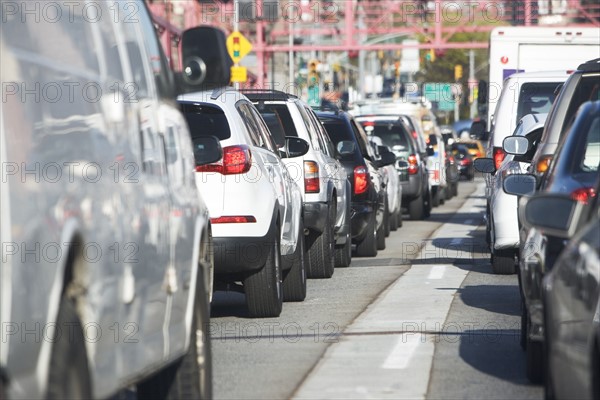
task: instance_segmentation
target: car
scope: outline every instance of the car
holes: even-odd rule
[[[382,156],[386,158],[386,162],[379,161],[369,143],[368,137],[362,128],[351,115],[345,112],[330,112],[320,111],[317,115],[327,132],[336,149],[337,153],[351,183],[351,223],[352,243],[356,245],[355,254],[361,257],[375,257],[380,249],[385,248],[385,232],[384,219],[385,203],[387,196],[380,169],[383,165],[393,164],[396,158],[387,153]]]
[[[211,398],[212,374],[210,335],[208,331],[212,257],[211,226],[206,208],[198,194],[192,172],[197,164],[210,163],[222,158],[218,143],[207,141],[203,158],[195,161],[186,121],[174,105],[177,93],[228,81],[231,62],[227,57],[224,32],[206,27],[184,31],[182,41],[184,73],[174,74],[167,64],[145,1],[127,2],[136,8],[136,22],[124,23],[123,19],[101,18],[93,20],[61,3],[54,4],[64,17],[59,21],[32,17],[23,6],[4,16],[0,27],[1,77],[6,93],[0,112],[0,165],[15,167],[0,180],[2,259],[0,266],[0,324],[10,329],[0,342],[0,368],[4,395],[11,399],[60,398],[108,398],[133,386],[139,398]],[[123,2],[96,2],[95,9],[105,15],[128,12]],[[22,97],[21,89],[30,90],[38,85],[48,85],[58,91]],[[202,77],[192,74],[197,63],[207,64]]]
[[[463,177],[467,180],[473,180],[475,171],[474,170],[473,161],[473,157],[468,151],[467,147],[459,143],[453,145],[452,152],[457,164],[458,171],[461,177]]]
[[[306,277],[307,269],[303,254],[304,240],[304,225],[302,215],[302,197],[300,189],[281,157],[288,157],[295,146],[301,149],[293,156],[301,156],[308,151],[308,145],[303,139],[295,138],[286,140],[283,145],[283,151],[274,143],[266,124],[254,106],[243,94],[232,88],[225,87],[212,90],[185,94],[178,97],[178,102],[188,122],[193,140],[208,136],[217,137],[223,148],[223,158],[221,162],[196,168],[196,179],[201,194],[205,197],[212,222],[216,279],[220,282],[229,284],[242,281],[250,316],[256,317],[275,317],[280,315],[283,301],[303,301],[306,295]]]
[[[383,183],[386,190],[386,202],[384,212],[384,226],[385,236],[388,237],[391,231],[395,231],[403,224],[402,213],[402,189],[398,172],[394,164],[390,164],[382,167]],[[390,147],[383,145],[382,139],[377,136],[368,135],[368,137],[376,155],[378,161],[384,153],[393,153]]]
[[[473,157],[473,159],[485,157],[486,156],[486,152],[481,142],[481,141],[473,139],[459,139],[457,143],[464,145],[468,150],[469,154]]]
[[[456,134],[457,138],[469,138],[470,136],[470,130],[473,120],[471,119],[462,119],[464,120],[459,120],[455,122],[452,124],[452,128]]]
[[[503,190],[503,184],[506,177],[512,174],[520,174],[525,172],[533,155],[531,148],[539,141],[543,129],[547,114],[528,114],[520,120],[511,138],[519,137],[526,143],[524,154],[517,156],[507,155],[498,169],[495,168],[495,160],[488,158],[479,158],[474,161],[475,168],[481,172],[491,173],[491,192],[488,200],[489,204],[489,242],[491,253],[492,271],[496,274],[512,274],[515,270],[515,261],[519,254],[520,235],[517,214],[517,197],[507,193]]]
[[[587,204],[566,193],[539,192],[531,197],[523,197],[520,206],[520,215],[524,223],[548,236],[558,237],[569,242],[561,252],[553,267],[546,271],[539,289],[542,301],[541,307],[541,334],[545,346],[539,347],[541,362],[539,366],[544,377],[545,397],[552,399],[596,399],[600,393],[600,323],[598,316],[600,309],[600,204],[598,196],[591,198]],[[595,193],[600,190],[600,186],[597,182],[594,186]],[[536,183],[533,179],[531,187]]]
[[[559,145],[556,155],[540,189],[541,192],[565,194],[583,202],[589,202],[597,195],[595,183],[599,179],[600,149],[600,101],[583,103],[572,126]],[[544,368],[542,355],[543,349],[543,306],[542,281],[546,273],[552,270],[555,262],[565,245],[564,239],[560,236],[549,235],[536,228],[525,226],[526,235],[520,250],[522,256],[519,262],[520,286],[523,305],[523,322],[522,339],[527,351],[527,370],[529,379],[538,383],[543,379]],[[535,182],[535,175],[525,175]],[[527,193],[532,192],[536,187],[531,187]]]
[[[569,130],[576,112],[584,102],[600,100],[600,83],[597,78],[600,71],[600,58],[579,65],[562,86],[550,111],[547,124],[529,170],[538,177],[538,184],[542,183],[544,175],[549,167],[560,140]]]
[[[372,128],[371,134],[380,137],[385,145],[390,146],[398,160],[405,160],[408,164],[408,176],[401,180],[402,192],[402,203],[406,205],[410,218],[414,220],[419,220],[429,217],[431,208],[431,199],[429,181],[429,175],[424,157],[434,152],[432,148],[421,150],[415,137],[406,122],[406,118],[387,115],[356,116],[356,121],[360,123],[364,129]]]
[[[276,122],[278,127],[271,130],[277,143],[281,142],[287,137],[299,137],[309,142],[309,151],[302,157],[287,158],[285,162],[291,170],[301,189],[303,198],[305,228],[309,230],[307,244],[310,260],[308,274],[309,278],[329,278],[333,275],[335,266],[348,267],[351,262],[350,201],[348,194],[351,190],[344,168],[335,157],[335,149],[328,136],[312,109],[304,102],[295,96],[281,91],[249,89],[242,91],[256,106],[261,115],[269,121]]]

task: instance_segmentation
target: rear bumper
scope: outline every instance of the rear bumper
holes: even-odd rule
[[[327,219],[328,205],[327,203],[317,202],[312,202],[308,203],[304,203],[304,227],[320,233],[324,232],[325,224]]]

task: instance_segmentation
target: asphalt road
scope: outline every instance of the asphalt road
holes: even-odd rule
[[[285,303],[281,317],[272,319],[252,319],[248,317],[243,294],[235,292],[216,292],[212,303],[211,330],[213,353],[214,395],[216,399],[357,398],[493,398],[538,399],[543,397],[542,388],[527,384],[524,368],[524,355],[519,346],[519,301],[516,275],[498,276],[492,274],[483,233],[483,181],[478,178],[473,182],[461,182],[458,196],[433,210],[432,217],[425,221],[404,221],[404,226],[387,238],[387,247],[375,258],[353,258],[350,268],[338,269],[330,280],[309,280],[308,295],[304,303]]]

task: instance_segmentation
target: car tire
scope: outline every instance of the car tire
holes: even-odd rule
[[[453,191],[452,189],[454,185],[453,183],[449,183],[445,189],[444,191],[445,195],[445,200],[450,200],[453,196]]]
[[[423,198],[423,200],[424,218],[422,219],[428,218],[431,216],[432,206],[432,200],[431,191],[427,189],[426,194]]]
[[[530,340],[527,336],[526,351],[526,373],[527,377],[531,383],[538,384],[542,383],[543,381],[544,364],[543,359],[543,342]]]
[[[452,186],[452,195],[455,196],[453,197],[458,196],[458,182],[455,182]]]
[[[554,383],[551,360],[551,339],[549,335],[547,322],[545,322],[544,331],[544,340],[543,344],[544,358],[544,396],[545,400],[555,400],[556,398],[555,394]],[[544,302],[543,306],[544,312],[544,321],[545,321],[549,321],[548,314],[548,305]]]
[[[398,218],[399,212],[397,211],[390,215],[390,231],[397,231],[398,227]]]
[[[492,270],[494,274],[503,275],[515,274],[515,251],[511,249],[504,249],[502,250],[492,250],[492,257],[491,262],[492,266]]]
[[[383,225],[385,237],[389,237],[390,233],[391,233],[390,218],[389,206],[387,198],[385,199],[384,206]]]
[[[520,338],[520,345],[522,349],[522,350],[526,350],[527,341],[527,337],[528,325],[527,327],[528,317],[525,303],[522,299],[521,302],[521,315]]]
[[[291,267],[284,273],[283,284],[283,300],[286,302],[301,302],[306,298],[307,286],[307,271],[306,262],[308,262],[308,258],[306,254],[304,229],[301,223],[298,235],[298,241],[295,252],[285,261],[291,262]]]
[[[402,209],[400,208],[397,212],[397,224],[398,228],[401,228],[403,225],[403,218]]]
[[[335,221],[335,214],[336,207],[334,201],[328,209],[327,218],[324,231],[320,234],[313,232],[309,235],[309,265],[307,271],[308,278],[317,279],[330,278],[334,272],[334,247],[335,247],[333,230]]]
[[[371,215],[367,224],[366,235],[361,242],[357,244],[356,249],[356,255],[360,257],[373,257],[377,256],[378,251],[377,247],[376,220],[375,209],[371,214]]]
[[[63,294],[59,307],[56,325],[55,335],[52,342],[52,350],[49,367],[48,383],[46,399],[52,399],[83,398],[81,399],[91,398],[92,392],[83,328],[76,311],[75,304]]]
[[[419,196],[409,202],[408,209],[411,220],[420,220],[424,219],[424,202],[422,196]]]
[[[346,243],[342,246],[336,246],[335,251],[335,267],[343,267],[341,268],[349,267],[351,263],[352,247],[350,234],[348,233],[346,236]]]
[[[379,228],[378,230],[377,228],[376,234],[377,250],[384,250],[386,247],[386,242],[385,227],[388,223],[387,219],[384,218]]]
[[[179,360],[137,385],[137,398],[168,399],[212,399],[212,359],[209,326],[210,314],[209,296],[205,292],[204,274],[200,273],[198,275],[196,298],[192,320],[190,345],[186,354]]]
[[[266,263],[259,271],[255,272],[244,279],[243,284],[245,291],[247,304],[251,317],[265,318],[272,317],[278,317],[282,310],[283,295],[282,280],[281,258],[279,244],[279,227],[275,231],[275,240],[270,247]]]
[[[432,207],[438,207],[440,204],[440,191],[439,187],[435,188],[432,188],[433,194],[432,192],[432,196],[431,203]]]

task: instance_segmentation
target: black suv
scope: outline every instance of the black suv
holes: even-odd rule
[[[371,135],[380,137],[385,145],[390,147],[398,159],[408,162],[407,179],[401,175],[402,195],[402,205],[406,204],[411,220],[422,220],[430,215],[431,207],[428,172],[426,164],[427,151],[432,152],[431,146],[423,150],[420,146],[404,118],[387,115],[370,115],[357,117],[357,121],[366,129],[370,130]]]
[[[356,256],[376,256],[378,249],[385,249],[385,238],[384,217],[386,193],[381,174],[378,169],[385,165],[389,165],[395,162],[395,156],[390,153],[383,154],[381,160],[377,160],[374,152],[363,129],[356,122],[349,113],[338,111],[322,111],[316,113],[321,121],[335,146],[340,160],[345,169],[352,187],[351,202],[351,225],[352,241],[356,246]]]

